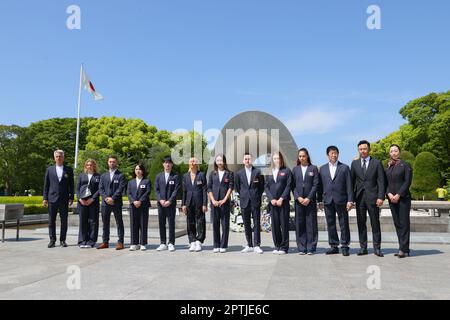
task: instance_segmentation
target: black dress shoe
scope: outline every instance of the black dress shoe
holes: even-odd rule
[[[48,245],[48,248],[54,248],[55,246],[55,241],[50,241]]]
[[[349,252],[349,248],[342,248],[342,252],[343,256],[349,256],[350,255]]]
[[[378,256],[379,257],[384,257],[384,255],[381,251],[380,249],[375,249],[374,251],[374,255]]]
[[[403,258],[411,256],[409,255],[411,254],[400,251],[398,254],[398,258]]]
[[[360,250],[357,255],[360,256],[366,255],[368,254],[368,250],[366,249],[360,249]]]
[[[326,252],[326,255],[338,254],[339,253],[339,249],[336,247],[334,247],[330,249]]]
[[[60,241],[60,246],[64,248],[68,247],[67,243],[64,241]]]

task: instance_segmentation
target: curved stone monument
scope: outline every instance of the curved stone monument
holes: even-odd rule
[[[297,146],[291,134],[285,125],[278,119],[269,113],[258,111],[247,111],[238,114],[229,120],[222,129],[219,137],[214,148],[213,157],[218,154],[222,153],[226,155],[229,169],[234,172],[238,171],[242,166],[242,160],[245,152],[250,152],[253,156],[254,160],[262,160],[262,163],[255,163],[262,169],[264,174],[268,173],[270,162],[270,155],[276,151],[280,151],[284,155],[285,163],[291,170],[296,165],[297,155]],[[208,170],[209,173],[213,168],[213,164],[210,164]]]

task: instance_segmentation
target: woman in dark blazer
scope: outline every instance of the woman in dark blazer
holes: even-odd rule
[[[99,218],[99,190],[100,176],[97,171],[97,166],[96,161],[92,159],[88,159],[85,163],[84,168],[84,172],[80,173],[78,177],[77,188],[77,197],[78,199],[77,210],[79,214],[79,231],[78,244],[80,248],[91,248],[95,247],[98,238]]]
[[[137,164],[133,174],[133,179],[128,182],[127,194],[130,205],[130,218],[131,242],[130,251],[140,250],[145,252],[148,241],[148,231],[149,209],[151,206],[150,200],[151,186],[150,180],[146,178],[146,168],[141,164]]]
[[[293,170],[293,191],[295,202],[295,215],[296,237],[297,245],[300,255],[306,254],[313,255],[316,251],[318,239],[317,204],[317,194],[319,182],[319,175],[318,168],[312,165],[308,150],[304,147],[298,151],[297,165]]]
[[[409,189],[411,185],[413,173],[410,165],[400,159],[400,155],[401,151],[398,145],[393,144],[390,148],[390,160],[386,170],[387,184],[386,194],[387,194],[391,211],[399,242],[399,253],[395,255],[402,259],[410,255],[410,250],[409,246],[410,242],[410,220],[411,198]]]
[[[206,227],[205,214],[207,211],[207,183],[206,176],[203,172],[199,171],[198,164],[198,160],[192,157],[189,161],[189,171],[184,174],[182,182],[183,189],[182,206],[182,211],[187,217],[187,229],[190,246],[189,251],[193,252],[194,251],[198,252],[202,250],[201,246],[205,240],[206,232]]]
[[[227,251],[228,243],[230,220],[231,204],[231,195],[234,183],[234,174],[228,169],[225,155],[220,154],[215,157],[214,164],[214,170],[210,173],[207,186],[208,195],[211,203],[211,218],[213,225],[214,253],[224,253]],[[220,233],[220,226],[222,226],[222,237]]]
[[[265,192],[269,201],[269,210],[272,221],[272,234],[275,248],[273,253],[282,255],[287,253],[289,248],[289,228],[290,206],[290,196],[292,185],[292,174],[290,169],[285,166],[283,155],[279,152],[275,152],[272,156],[271,166],[272,170],[272,174],[267,178],[265,185]]]

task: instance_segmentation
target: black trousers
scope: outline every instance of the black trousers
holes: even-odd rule
[[[175,203],[168,207],[164,208],[158,202],[158,217],[159,221],[160,243],[163,244],[167,244],[166,229],[166,222],[168,219],[169,235],[169,244],[175,245],[175,225],[176,207]]]
[[[260,223],[261,219],[261,211],[260,207],[254,207],[249,204],[246,208],[241,208],[241,211],[243,218],[246,240],[249,247],[259,247],[261,243]],[[251,219],[253,219],[253,229],[251,223]]]
[[[350,238],[349,217],[348,212],[346,208],[346,204],[339,205],[334,203],[334,201],[330,204],[325,204],[325,213],[327,224],[329,243],[330,247],[338,247],[340,243],[342,248],[348,248],[350,243]],[[340,242],[337,231],[336,222],[336,214],[338,215],[339,223],[341,231],[341,237]]]
[[[360,247],[363,249],[367,249],[367,212],[369,213],[370,221],[372,229],[373,241],[373,245],[374,249],[380,249],[382,237],[380,223],[380,209],[376,205],[376,203],[369,202],[369,201],[365,195],[365,192],[362,192],[356,200],[356,205],[357,221],[359,237]]]
[[[190,206],[188,207],[187,216],[187,231],[190,244],[191,243],[197,241],[204,242],[206,235],[206,223],[205,214],[202,210],[202,205],[199,206],[191,202]]]
[[[399,243],[399,250],[405,253],[410,253],[410,218],[411,202],[411,198],[400,198],[399,202],[396,204],[389,202],[390,207]]]
[[[131,245],[148,245],[148,230],[149,212],[149,208],[147,205],[143,205],[139,208],[136,208],[133,204],[130,207],[130,223]]]
[[[274,246],[277,250],[282,250],[288,253],[289,245],[289,228],[290,206],[289,201],[283,201],[283,205],[281,207],[275,206],[270,205],[270,211],[272,222],[272,234]]]
[[[220,207],[215,207],[211,205],[212,208],[211,213],[212,215],[213,233],[214,248],[227,248],[228,246],[229,233],[230,221],[230,217],[231,205],[229,201]],[[221,236],[220,229],[222,225],[222,234]]]
[[[68,212],[69,208],[68,201],[64,201],[62,202],[60,201],[56,203],[49,203],[48,205],[49,223],[48,228],[49,226],[49,237],[51,241],[56,241],[56,220],[58,211],[59,211],[61,224],[60,229],[60,241],[66,241],[67,232],[68,226]]]
[[[102,214],[103,228],[103,233],[102,237],[103,239],[103,243],[108,243],[110,239],[110,222],[111,214],[113,211],[117,227],[118,237],[118,242],[124,244],[124,226],[122,214],[122,206],[112,206],[106,205],[108,206],[102,206],[101,210]]]
[[[98,238],[99,222],[99,206],[98,202],[94,202],[89,206],[84,206],[78,203],[79,223],[79,228],[78,245],[87,245],[94,246],[96,243]]]
[[[297,245],[299,252],[315,252],[317,248],[318,238],[318,232],[317,209],[317,203],[311,201],[308,206],[304,206],[296,202],[295,205],[295,216],[296,238]]]

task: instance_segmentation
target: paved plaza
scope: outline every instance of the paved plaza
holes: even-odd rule
[[[228,299],[232,300],[249,299],[280,299],[284,300],[331,299],[450,299],[450,234],[412,233],[412,257],[404,259],[393,257],[397,247],[394,234],[384,233],[384,259],[371,255],[361,257],[357,256],[356,234],[352,234],[353,238],[351,257],[345,257],[341,255],[327,256],[323,253],[327,250],[326,233],[321,232],[318,253],[314,256],[299,256],[295,250],[294,233],[291,232],[291,253],[282,257],[271,254],[271,234],[263,233],[262,238],[264,254],[241,254],[244,234],[231,232],[229,252],[222,254],[213,254],[211,250],[212,234],[209,230],[203,252],[191,254],[187,249],[188,240],[186,236],[177,237],[176,252],[155,252],[159,240],[155,231],[150,231],[150,250],[143,252],[85,249],[81,250],[76,245],[75,229],[70,228],[68,238],[69,248],[46,249],[48,238],[42,229],[21,230],[20,242],[15,242],[15,229],[7,229],[6,234],[7,241],[0,244],[0,299]]]

